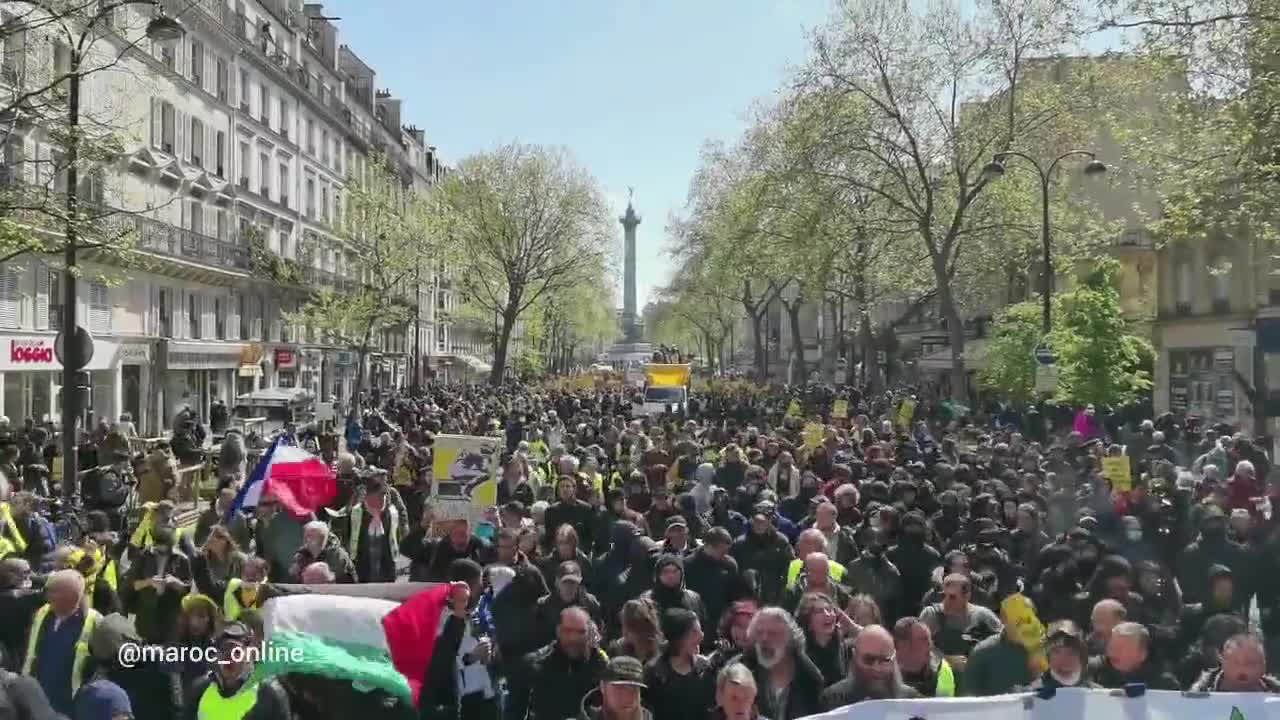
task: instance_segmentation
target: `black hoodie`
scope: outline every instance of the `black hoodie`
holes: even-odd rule
[[[651,602],[657,607],[659,618],[671,608],[683,608],[696,614],[702,627],[707,627],[706,611],[701,598],[697,592],[686,589],[683,561],[679,555],[665,554],[659,557],[655,565],[653,577],[653,586],[640,597]],[[668,567],[675,567],[679,569],[681,577],[679,585],[674,588],[667,587],[660,580],[661,572]]]

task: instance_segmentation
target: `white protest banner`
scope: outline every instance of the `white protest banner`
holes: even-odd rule
[[[1280,720],[1280,696],[1263,693],[1229,693],[1195,694],[1167,691],[1149,691],[1132,699],[1120,690],[1092,690],[1067,689],[1058,691],[1051,699],[1041,699],[1031,694],[1007,695],[985,698],[867,701],[818,715],[810,716],[804,720],[1081,720],[1184,720],[1191,717],[1200,720]]]

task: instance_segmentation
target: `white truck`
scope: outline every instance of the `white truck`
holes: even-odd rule
[[[688,391],[692,367],[688,364],[661,364],[651,363],[644,367],[646,381],[643,393],[643,398],[638,408],[638,414],[650,417],[656,417],[668,413],[682,413],[686,408],[688,400]]]

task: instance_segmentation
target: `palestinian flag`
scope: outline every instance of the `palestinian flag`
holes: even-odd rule
[[[273,598],[264,608],[266,649],[256,671],[263,677],[291,674],[316,675],[351,682],[358,687],[381,690],[415,705],[433,652],[450,586],[443,584],[420,592],[402,603],[377,598],[324,594],[302,594]]]

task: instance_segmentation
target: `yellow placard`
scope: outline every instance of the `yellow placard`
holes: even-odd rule
[[[803,437],[805,446],[811,449],[815,449],[822,444],[824,437],[824,426],[820,423],[807,423],[803,432]]]
[[[1015,593],[1001,602],[1001,618],[1011,632],[1011,637],[1028,651],[1032,672],[1037,675],[1045,671],[1048,665],[1044,649],[1044,640],[1045,628],[1035,612],[1034,608],[1025,596],[1020,593]]]
[[[914,412],[916,403],[914,399],[904,399],[900,407],[897,422],[902,429],[909,430],[914,416]]]
[[[793,399],[789,405],[786,414],[789,417],[800,417],[802,413],[801,403],[797,400]]]
[[[845,399],[838,399],[834,401],[831,416],[832,418],[841,419],[848,419],[848,408],[849,402]]]
[[[497,465],[500,455],[499,441],[490,437],[441,435],[436,437],[433,455],[433,496],[438,518],[448,520],[465,518],[477,523],[482,518],[485,510],[496,503],[497,487]]]
[[[1101,458],[1102,475],[1111,482],[1114,492],[1128,492],[1132,486],[1132,480],[1130,460],[1128,456],[1122,455]]]

